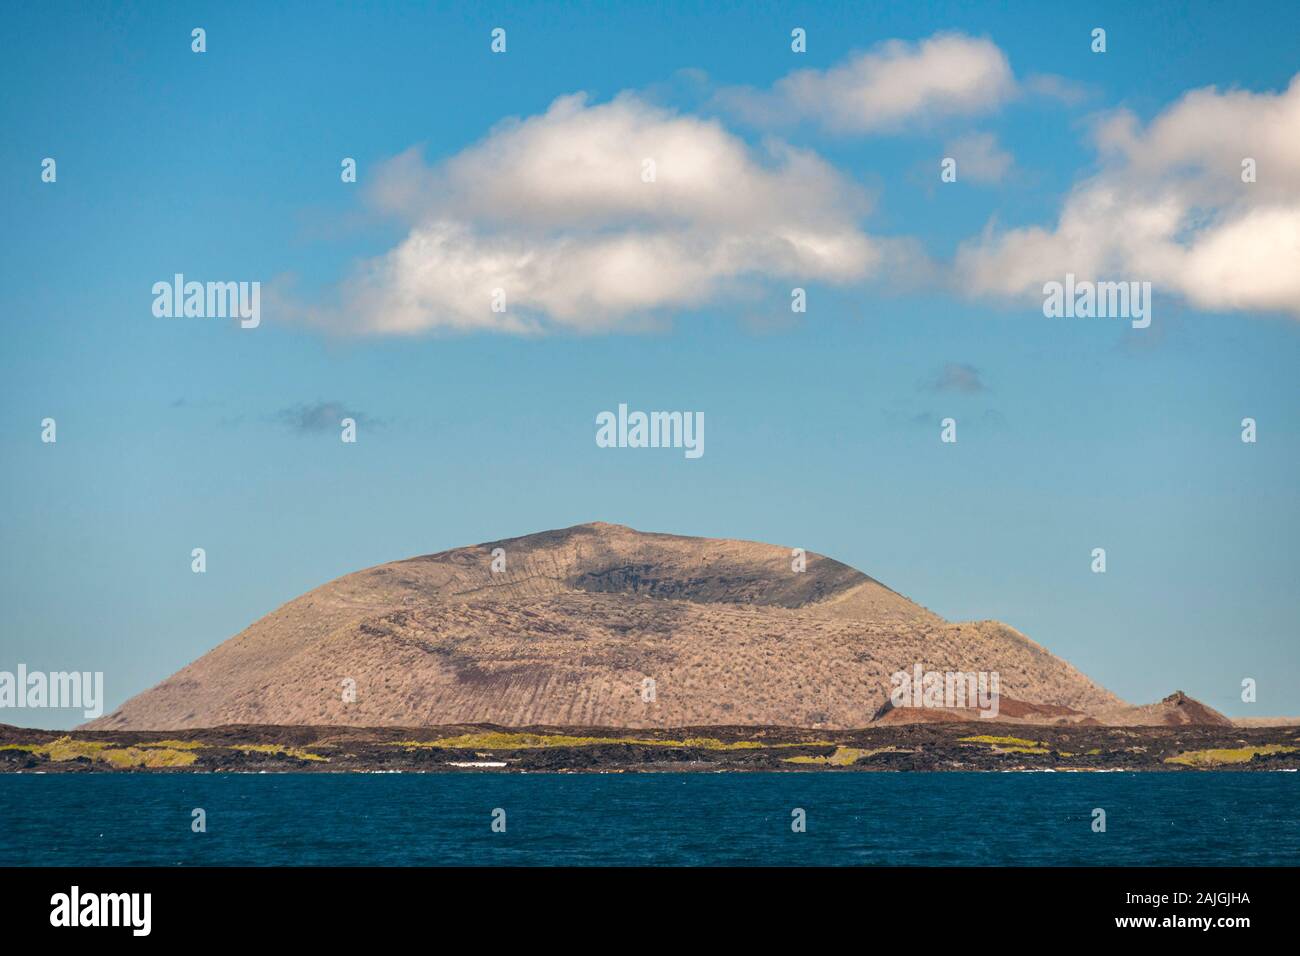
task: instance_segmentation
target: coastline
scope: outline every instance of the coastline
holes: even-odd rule
[[[282,772],[599,773],[691,772],[849,772],[1054,771],[1059,772],[1243,770],[1300,770],[1300,728],[1283,724],[1275,727],[1030,725],[988,722],[946,722],[829,730],[785,727],[714,726],[661,729],[554,727],[507,728],[488,724],[465,724],[423,728],[245,725],[170,731],[51,731],[0,725],[0,773],[129,772],[180,773]]]

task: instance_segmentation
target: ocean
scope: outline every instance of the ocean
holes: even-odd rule
[[[108,866],[333,865],[1085,865],[1275,866],[1300,864],[1300,774],[1263,772],[1079,773],[818,773],[616,774],[0,774],[0,865]],[[194,809],[203,809],[207,832],[193,832]],[[792,830],[798,808],[804,811],[805,832]],[[1097,809],[1104,811],[1105,832],[1094,832]],[[493,832],[493,820],[504,820],[504,832]]]

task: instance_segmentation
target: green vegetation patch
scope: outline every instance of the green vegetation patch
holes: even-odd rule
[[[1184,752],[1172,757],[1166,757],[1163,762],[1193,767],[1212,767],[1250,762],[1257,755],[1296,752],[1299,748],[1276,744],[1252,747],[1212,749]]]
[[[304,761],[329,762],[327,758],[300,748],[288,747],[277,744],[247,744],[243,745],[232,745],[231,749],[240,751],[247,754],[256,753],[280,756],[285,756]]]
[[[820,756],[806,755],[784,758],[782,762],[807,765],[842,766],[848,766],[852,765],[862,758],[888,752],[896,752],[895,748],[887,747],[872,749],[866,749],[838,746],[833,754]]]
[[[82,757],[94,759],[112,746],[107,743],[96,741],[85,741],[75,740],[69,736],[64,736],[35,748],[31,752],[46,756],[53,761],[59,762],[72,760]]]
[[[98,755],[100,759],[118,768],[158,768],[191,766],[197,759],[197,755],[189,751],[155,747],[148,748],[129,747],[118,749],[106,749]]]
[[[61,762],[84,758],[101,761],[118,768],[190,766],[197,759],[195,754],[175,748],[150,745],[139,747],[119,747],[107,742],[76,740],[67,735],[45,744],[34,745],[8,744],[0,749],[19,750],[45,757],[54,762]]]
[[[1037,754],[1046,754],[1051,751],[1037,741],[1017,737],[1001,736],[978,735],[964,738],[959,738],[959,742],[987,744],[997,753]]]

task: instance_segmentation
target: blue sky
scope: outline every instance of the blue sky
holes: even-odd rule
[[[5,337],[0,353],[0,669],[104,670],[108,711],[299,593],[346,572],[396,558],[592,520],[805,547],[846,561],[950,619],[1008,621],[1127,700],[1147,703],[1179,688],[1234,716],[1300,713],[1297,387],[1300,323],[1256,288],[1230,289],[1228,309],[1185,268],[1157,286],[1153,327],[1134,331],[1126,320],[1046,320],[1031,297],[971,293],[953,279],[956,250],[994,230],[1054,229],[1064,202],[1085,183],[1132,185],[1141,156],[1159,154],[1165,182],[1217,146],[1143,139],[1119,171],[1098,157],[1097,125],[1125,110],[1143,130],[1202,86],[1279,98],[1300,68],[1296,5],[1096,4],[964,5],[570,5],[552,12],[499,4],[416,10],[405,4],[124,6],[53,4],[7,10],[0,174],[6,253],[0,260]],[[653,309],[656,329],[635,332],[636,309],[584,327],[539,313],[537,334],[444,329],[432,312],[412,335],[329,328],[268,298],[255,331],[219,319],[156,319],[149,288],[177,271],[198,279],[259,280],[311,303],[330,302],[362,262],[380,260],[420,226],[377,209],[373,185],[412,146],[435,179],[509,117],[541,117],[557,97],[586,91],[590,110],[627,91],[656,116],[700,118],[757,158],[774,139],[810,152],[873,205],[850,226],[930,271],[894,283],[890,267],[844,281],[771,275],[768,260],[687,302]],[[914,46],[939,33],[992,44],[1014,72],[1014,93],[964,114],[921,110],[884,130],[843,131],[810,120],[767,128],[728,109],[726,90],[767,91],[795,69],[828,71],[892,39]],[[594,416],[621,403],[705,412],[706,455],[596,448]],[[939,184],[938,162],[950,142],[990,133],[1013,163],[996,181]],[[1267,174],[1300,168],[1294,149],[1261,166],[1259,209],[1293,209],[1300,195]],[[302,426],[303,415],[336,404],[362,421],[358,443]],[[1,721],[70,727],[78,713],[6,712]],[[1188,206],[1229,220],[1243,209],[1206,200],[1187,182]],[[1249,131],[1268,104],[1229,102]],[[974,370],[969,390],[941,386],[952,366]],[[808,313],[789,313],[790,286],[808,288]],[[939,419],[957,418],[959,442],[939,442]],[[343,156],[357,158],[359,183],[339,182]],[[489,30],[507,28],[508,52],[490,53]],[[191,548],[207,549],[208,573],[190,573]],[[41,444],[40,421],[58,420],[58,444]],[[808,30],[808,53],[790,52],[792,27]],[[1092,548],[1107,548],[1107,574],[1090,573]],[[1242,444],[1240,420],[1258,420],[1259,442]],[[208,52],[190,52],[190,29],[207,29]],[[58,182],[41,183],[40,160],[57,158]],[[1239,700],[1244,677],[1259,681],[1258,703]],[[1107,53],[1089,51],[1094,26],[1107,29]],[[1034,93],[1045,76],[1061,94]]]

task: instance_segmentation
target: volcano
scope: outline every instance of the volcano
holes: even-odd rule
[[[346,575],[290,601],[154,687],[86,726],[108,730],[200,728],[231,724],[413,726],[487,723],[517,727],[542,725],[646,728],[755,725],[837,729],[862,727],[889,710],[891,675],[901,671],[998,672],[1009,713],[1039,715],[1044,723],[1124,710],[1124,702],[1013,628],[994,621],[951,623],[841,561],[776,545],[642,532],[614,524],[591,523],[396,561]]]

